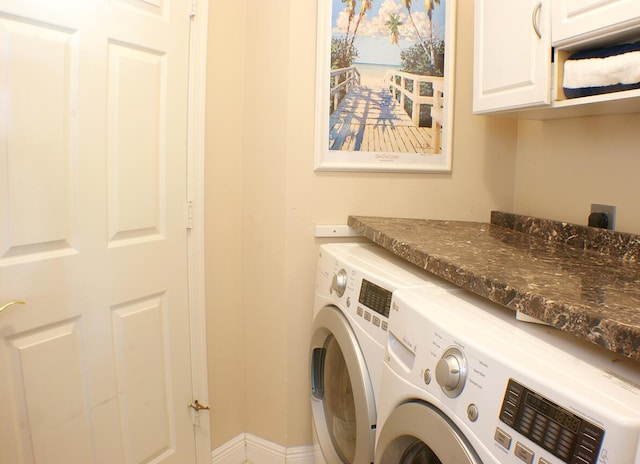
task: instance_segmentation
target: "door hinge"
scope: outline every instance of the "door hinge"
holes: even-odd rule
[[[186,205],[186,228],[188,229],[192,229],[193,227],[193,203],[192,201],[188,201]]]
[[[196,14],[197,3],[196,0],[192,0],[190,6],[189,17],[193,18]]]
[[[189,404],[189,408],[191,408],[192,416],[192,420],[194,425],[200,425],[200,419],[199,412],[203,410],[210,410],[210,407],[202,404],[196,398],[196,400]]]

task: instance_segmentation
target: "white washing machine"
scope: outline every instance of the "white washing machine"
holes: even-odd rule
[[[316,462],[367,464],[373,462],[377,417],[375,400],[377,396],[387,336],[388,315],[393,291],[399,288],[427,287],[429,292],[445,291],[452,285],[400,259],[374,244],[341,243],[320,246],[317,270],[313,328],[310,350],[311,400],[316,446]]]
[[[385,355],[379,402],[379,422],[375,459],[378,464],[640,464],[640,362],[625,358],[550,327],[516,320],[514,312],[469,293],[427,294],[418,288],[394,292],[389,326],[389,341]]]

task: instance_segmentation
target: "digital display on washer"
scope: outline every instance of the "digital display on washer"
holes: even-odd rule
[[[578,417],[558,407],[549,401],[528,391],[525,394],[525,404],[531,407],[538,412],[555,421],[561,426],[566,428],[573,433],[578,433],[581,421]]]
[[[588,421],[576,415],[532,390],[510,379],[505,393],[500,414],[500,420],[568,464],[576,462],[591,464],[596,464],[604,436],[604,430]]]
[[[385,317],[389,317],[390,308],[392,296],[392,292],[365,279],[363,279],[359,296],[359,303],[364,305],[379,314]]]

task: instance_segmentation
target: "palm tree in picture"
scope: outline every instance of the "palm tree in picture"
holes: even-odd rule
[[[390,14],[388,21],[384,24],[389,28],[390,34],[390,40],[393,45],[398,44],[399,40],[399,26],[403,25],[403,21],[400,21],[400,16],[396,14]]]
[[[342,3],[346,5],[345,10],[348,18],[346,32],[344,36],[343,45],[339,46],[341,58],[339,61],[341,67],[351,65],[351,60],[353,48],[353,41],[349,40],[352,25],[355,14],[356,4],[357,0],[341,0]]]
[[[413,18],[411,11],[412,0],[401,0],[403,5],[407,10],[409,18],[418,38],[418,40],[427,55],[433,60],[433,58],[429,52],[426,48],[424,44],[424,40],[423,40],[418,28],[417,27]],[[427,2],[430,0],[424,0]]]
[[[347,45],[350,32],[352,22],[355,15],[356,3],[357,0],[341,0],[343,4],[346,4],[345,10],[346,10],[348,15],[348,19],[347,28],[345,36],[345,45]]]
[[[352,66],[354,61],[358,54],[354,44],[355,35],[364,13],[361,12],[354,30],[354,21],[357,4],[357,0],[340,0],[344,7],[342,11],[346,14],[346,29],[343,37],[331,37],[331,69],[337,69],[346,68]],[[371,0],[366,0],[369,4]]]
[[[435,50],[433,34],[433,24],[432,20],[433,12],[435,5],[440,5],[440,0],[425,0],[425,7],[429,21],[429,33],[430,55],[431,63],[435,65]]]
[[[362,1],[358,17],[351,40],[351,46],[353,46],[354,42],[357,32],[362,20],[366,14],[372,7],[372,0],[362,0]]]
[[[357,0],[340,0],[345,5],[344,10],[347,16],[347,20],[346,31],[343,39],[343,46],[340,48],[345,56],[353,57],[357,56],[357,51],[354,43],[360,26],[363,19],[367,13],[372,7],[372,0],[362,0],[356,21]],[[343,64],[350,61],[347,65],[348,66],[352,65],[352,60],[343,60]]]

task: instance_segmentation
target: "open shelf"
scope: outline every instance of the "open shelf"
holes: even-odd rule
[[[543,106],[521,109],[495,114],[496,116],[511,117],[522,119],[544,120],[569,118],[610,114],[619,114],[640,113],[640,89],[629,90],[576,98],[566,98],[562,89],[564,63],[573,50],[554,50],[554,60],[552,68],[552,79],[553,87],[551,91],[551,104]]]

